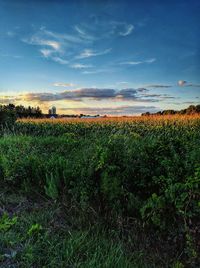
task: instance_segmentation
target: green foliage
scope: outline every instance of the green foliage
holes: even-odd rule
[[[36,223],[37,224],[32,224],[32,225],[28,231],[27,234],[30,236],[32,236],[40,233],[42,229],[42,226],[40,224]]]
[[[200,202],[200,120],[197,118],[190,121],[183,122],[177,121],[152,121],[128,122],[123,124],[113,123],[103,125],[94,123],[90,124],[49,124],[17,123],[15,127],[15,135],[4,136],[0,140],[0,182],[20,190],[31,192],[33,189],[42,193],[53,199],[63,199],[86,212],[91,208],[97,211],[102,215],[110,215],[108,224],[116,222],[118,217],[125,219],[134,218],[144,226],[167,235],[173,233],[176,238],[184,240],[185,254],[191,258],[198,258],[198,244],[195,238],[194,231],[200,219]]]
[[[5,232],[9,230],[13,225],[15,225],[17,221],[17,217],[15,216],[11,218],[9,216],[7,213],[5,213],[1,216],[0,221],[0,232]]]
[[[44,186],[45,190],[45,193],[50,197],[53,199],[57,199],[59,196],[59,190],[58,192],[59,184],[59,180],[58,182],[59,177],[58,176],[54,176],[51,172],[50,175],[47,175],[46,173],[46,185]]]

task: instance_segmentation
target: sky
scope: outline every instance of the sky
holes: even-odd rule
[[[81,114],[136,115],[147,111],[154,112],[165,109],[173,109],[178,110],[200,103],[200,0],[150,0],[131,1],[125,0],[70,0],[0,0],[0,104],[6,104],[10,103],[35,106],[39,105],[45,114],[51,106],[55,105],[59,114]]]

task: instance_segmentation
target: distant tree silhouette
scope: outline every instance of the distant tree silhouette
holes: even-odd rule
[[[30,106],[27,108],[21,105],[17,106],[16,106],[13,104],[10,104],[6,105],[0,105],[0,123],[1,125],[8,124],[6,125],[14,123],[17,118],[39,118],[43,116],[41,109],[38,107],[35,108]]]
[[[182,114],[182,115],[185,114],[189,115],[193,114],[197,114],[200,113],[200,104],[198,105],[190,105],[188,108],[180,110],[181,111],[169,110],[165,110],[154,113],[147,112],[142,114],[142,116],[153,115],[167,115]]]

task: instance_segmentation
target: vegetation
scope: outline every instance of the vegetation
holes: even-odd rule
[[[17,118],[41,118],[42,116],[42,112],[40,108],[39,107],[33,108],[35,107],[27,107],[27,108],[21,105],[17,106],[14,105],[14,104],[11,104],[7,105],[0,105],[0,123],[5,122],[9,122],[13,123]]]
[[[188,108],[180,110],[181,111],[171,110],[165,110],[154,113],[154,115],[173,115],[178,114],[182,115],[187,114],[185,115],[199,114],[200,112],[200,105],[190,105]],[[147,112],[145,113],[143,113],[142,116],[145,116],[152,115],[151,113]]]
[[[4,265],[13,263],[22,267],[199,267],[200,257],[200,234],[199,230],[200,214],[200,115],[195,115],[175,116],[161,116],[121,118],[46,120],[18,120],[13,128],[2,128],[0,142],[0,189],[2,189],[0,207],[3,207],[0,223],[0,256]],[[14,205],[12,200],[13,191],[18,192],[14,199]]]

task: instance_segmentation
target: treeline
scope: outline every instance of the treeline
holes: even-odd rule
[[[190,105],[188,108],[177,111],[172,109],[166,110],[161,111],[154,113],[147,112],[142,114],[142,116],[153,115],[173,115],[178,114],[182,115],[187,114],[187,115],[196,114],[200,113],[200,105]]]
[[[16,106],[13,104],[10,104],[6,105],[0,105],[0,124],[11,124],[15,122],[17,118],[39,118],[43,116],[41,109],[38,107],[30,107],[32,106],[25,107],[22,105]]]

